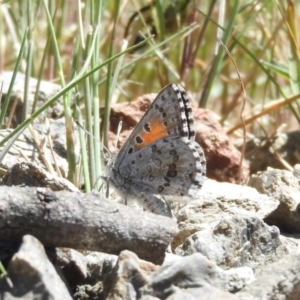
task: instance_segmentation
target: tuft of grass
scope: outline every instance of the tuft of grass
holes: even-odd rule
[[[97,180],[103,173],[103,147],[97,140],[108,146],[108,136],[110,107],[116,101],[131,100],[142,94],[156,92],[170,82],[182,83],[199,106],[213,110],[219,117],[222,124],[233,137],[242,135],[241,112],[243,101],[240,79],[247,94],[243,116],[245,121],[247,134],[262,135],[275,133],[281,123],[287,123],[286,131],[298,128],[300,122],[299,105],[299,53],[298,20],[300,16],[300,3],[296,1],[238,1],[212,1],[204,2],[199,0],[157,1],[153,5],[146,0],[142,1],[129,0],[125,1],[38,1],[3,1],[0,5],[0,69],[25,72],[27,87],[30,76],[43,80],[59,82],[62,89],[40,108],[34,103],[32,111],[28,111],[27,94],[25,87],[23,122],[4,139],[0,141],[0,146],[6,145],[0,156],[0,160],[19,134],[47,108],[62,97],[64,108],[69,169],[68,179],[79,186],[83,177],[85,191],[90,191],[94,185],[100,186]],[[89,136],[79,129],[81,149],[80,160],[75,159],[75,118],[93,136]],[[0,123],[2,128],[6,126],[5,117],[10,94],[1,104]]]

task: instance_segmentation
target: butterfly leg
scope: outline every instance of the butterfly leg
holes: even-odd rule
[[[93,190],[101,190],[103,187],[104,183],[101,183],[100,188],[101,189],[97,189],[97,185],[99,180],[103,180],[101,181],[105,182],[106,186],[106,198],[110,197],[109,196],[109,177],[107,176],[100,176],[93,185]]]

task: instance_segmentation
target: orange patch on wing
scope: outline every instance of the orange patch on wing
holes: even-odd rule
[[[143,141],[142,143],[134,145],[136,150],[144,147],[152,143],[157,140],[167,136],[168,135],[167,130],[167,129],[160,121],[156,120],[155,121],[149,124],[151,129],[150,132],[144,132],[146,131],[141,132],[141,135],[140,135]]]

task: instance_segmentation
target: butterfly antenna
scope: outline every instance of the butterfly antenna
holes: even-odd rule
[[[117,146],[119,139],[121,131],[123,125],[123,121],[121,120],[118,125],[117,134],[115,143],[114,148],[115,146],[115,150],[117,150]]]
[[[100,141],[94,136],[89,132],[76,120],[73,121],[77,124],[78,128],[79,127],[87,134],[91,136],[94,140],[101,144],[102,148],[101,150],[103,150],[103,148],[106,152],[110,153],[109,149]]]

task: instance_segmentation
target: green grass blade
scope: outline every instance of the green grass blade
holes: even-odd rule
[[[13,88],[17,74],[18,71],[22,60],[25,48],[29,28],[28,27],[25,31],[22,41],[20,49],[15,65],[12,78],[6,96],[4,103],[1,109],[0,120],[0,127],[3,125],[5,116],[7,111],[13,89]]]

